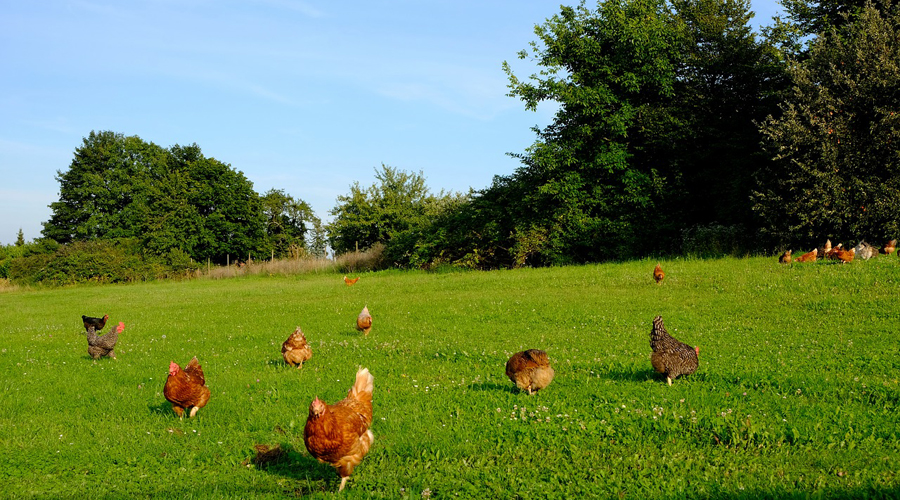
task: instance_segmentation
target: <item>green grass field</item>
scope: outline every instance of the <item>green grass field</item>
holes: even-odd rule
[[[374,446],[341,494],[345,498],[732,498],[895,498],[900,496],[899,341],[900,259],[883,256],[868,262],[779,266],[774,258],[662,261],[667,277],[660,287],[650,278],[655,261],[574,267],[462,273],[384,272],[366,274],[351,288],[334,274],[185,281],[0,293],[2,340],[0,355],[0,496],[11,498],[271,498],[334,496],[340,479],[334,469],[311,458],[301,439],[309,403],[317,395],[330,404],[344,397],[358,366],[367,366],[375,376]],[[185,364],[194,354],[201,360],[213,398],[195,419],[178,420],[161,394],[170,360]],[[699,371],[668,386],[650,368],[649,330],[656,314],[663,315],[670,334],[701,349]],[[517,391],[503,372],[510,354],[528,348],[546,349],[557,371],[553,384],[533,397]],[[117,347],[118,359],[90,360],[79,315],[104,315],[127,324]],[[315,352],[302,370],[291,369],[281,361],[280,344],[300,324]],[[289,453],[265,467],[253,463],[255,444],[279,445]],[[353,328],[357,313],[366,304],[375,318],[372,333],[365,338]]]

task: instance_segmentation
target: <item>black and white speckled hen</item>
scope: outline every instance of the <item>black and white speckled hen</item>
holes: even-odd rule
[[[688,375],[694,373],[698,367],[699,347],[692,347],[670,336],[664,326],[662,316],[656,316],[653,321],[653,326],[650,337],[650,345],[652,349],[651,362],[654,369],[666,376],[668,384],[672,385],[672,380],[682,375]]]
[[[124,322],[119,322],[116,328],[104,335],[97,335],[94,327],[90,326],[87,330],[88,354],[95,360],[105,356],[115,359],[116,357],[114,349],[118,340],[118,335],[124,331]]]

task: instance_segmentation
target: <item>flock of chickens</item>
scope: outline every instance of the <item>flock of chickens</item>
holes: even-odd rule
[[[339,491],[343,490],[354,469],[367,454],[374,440],[374,435],[370,428],[373,417],[372,403],[374,386],[374,378],[367,368],[360,368],[346,398],[330,405],[316,398],[311,402],[303,436],[306,448],[313,457],[336,468],[341,480]],[[182,418],[187,410],[191,419],[209,402],[211,393],[197,357],[193,357],[183,369],[175,361],[171,361],[163,393],[176,415]],[[671,337],[666,330],[661,316],[654,319],[650,337],[650,344],[652,349],[651,364],[656,371],[665,375],[670,386],[676,377],[693,373],[697,370],[699,348],[694,348]],[[506,376],[520,389],[530,395],[547,387],[551,382],[555,374],[545,350],[530,349],[512,355],[505,367]],[[95,360],[105,356],[115,358],[114,348],[125,326],[122,321],[110,332],[100,335],[110,317],[106,314],[101,318],[81,316],[87,333],[88,354]],[[281,352],[285,363],[299,369],[312,358],[312,350],[301,328],[297,327],[282,344]],[[357,329],[367,336],[372,328],[372,316],[366,305],[357,317]],[[665,276],[658,264],[652,275],[658,284]],[[360,278],[350,279],[345,276],[344,280],[348,287],[354,285]]]
[[[792,257],[792,250],[785,251],[779,258],[779,262],[783,264],[814,262],[818,260],[831,259],[840,261],[843,264],[851,262],[857,257],[867,260],[875,257],[880,253],[887,255],[894,253],[896,249],[897,240],[893,239],[885,243],[880,250],[869,244],[863,241],[849,250],[843,249],[841,242],[833,248],[829,238],[824,246],[817,248],[794,259]]]

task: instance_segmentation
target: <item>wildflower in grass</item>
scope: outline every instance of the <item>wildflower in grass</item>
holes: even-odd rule
[[[426,489],[422,491],[421,496],[424,498],[430,498],[431,494],[431,492],[430,488],[426,488]]]

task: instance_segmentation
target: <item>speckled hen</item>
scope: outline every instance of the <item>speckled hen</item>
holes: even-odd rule
[[[652,350],[651,361],[653,368],[666,376],[668,384],[671,385],[673,380],[679,376],[693,374],[698,368],[699,347],[692,347],[670,336],[664,326],[662,316],[656,316],[653,321],[653,326],[650,336],[650,345]]]

